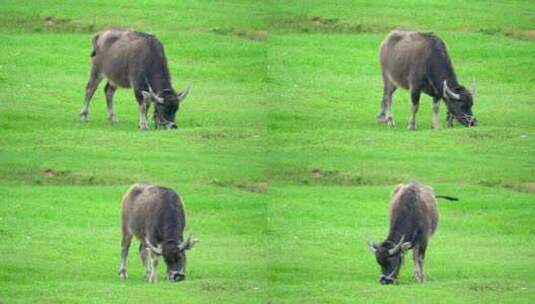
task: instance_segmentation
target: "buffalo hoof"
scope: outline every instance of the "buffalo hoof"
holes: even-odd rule
[[[387,127],[394,128],[395,128],[395,123],[393,119],[393,117],[388,117],[387,119],[386,117],[386,121],[385,119],[387,125],[389,126]]]
[[[386,115],[383,113],[379,113],[381,114],[378,114],[376,118],[377,118],[378,123],[386,123]]]
[[[80,122],[83,123],[87,123],[89,121],[88,116],[87,114],[80,114]]]
[[[379,281],[381,285],[390,285],[395,284],[395,281],[392,279],[381,278]]]
[[[125,280],[128,278],[127,271],[123,269],[119,271],[119,275],[120,279],[124,281]]]
[[[185,275],[183,274],[175,273],[172,278],[174,282],[179,282],[185,280]]]
[[[113,125],[118,123],[119,121],[117,117],[115,116],[110,117],[108,118],[109,122]]]
[[[420,283],[424,283],[425,282],[425,278],[423,277],[421,277],[417,275],[414,276],[416,277],[414,277],[416,281],[416,282]]]
[[[414,124],[409,124],[407,128],[409,129],[407,130],[414,131],[416,130],[416,125]]]

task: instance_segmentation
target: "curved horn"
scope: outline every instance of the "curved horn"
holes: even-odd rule
[[[393,248],[388,251],[389,255],[393,255],[399,252],[399,250],[400,250],[404,240],[405,236],[406,235],[402,235],[402,236],[398,244]]]
[[[460,95],[454,92],[449,88],[447,84],[447,80],[444,80],[443,85],[443,93],[444,97],[450,96],[455,99],[460,99]],[[448,97],[447,99],[449,99]]]
[[[199,242],[197,239],[192,239],[192,234],[190,233],[186,240],[181,243],[178,245],[178,249],[181,251],[188,250],[193,248],[195,244]]]
[[[151,101],[153,101],[160,104],[164,104],[164,98],[158,96],[153,90],[146,76],[144,77],[147,86],[149,90],[149,92],[145,91],[142,91],[143,97],[144,95],[145,100],[148,99]]]
[[[191,82],[186,88],[176,95],[177,98],[179,102],[185,99],[188,95],[191,89]]]
[[[477,82],[475,79],[474,79],[472,82],[472,85],[471,92],[473,98],[476,94]]]
[[[162,250],[158,248],[153,246],[149,241],[148,238],[145,238],[145,242],[148,248],[155,254],[160,255],[162,254]]]

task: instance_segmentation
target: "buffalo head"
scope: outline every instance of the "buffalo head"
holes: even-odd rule
[[[386,241],[378,245],[372,241],[368,241],[368,246],[371,252],[375,255],[377,262],[381,268],[381,274],[378,281],[383,285],[396,283],[398,274],[403,262],[404,253],[411,248],[411,242],[404,242],[404,237],[403,235],[399,242],[396,244],[390,241]]]
[[[198,241],[199,240],[192,239],[191,233],[187,239],[177,244],[176,241],[169,241],[162,245],[162,249],[155,247],[147,240],[146,241],[147,246],[151,252],[157,255],[162,255],[166,264],[167,268],[166,277],[169,281],[176,282],[181,281],[185,279],[186,259],[186,250],[191,250]]]
[[[465,87],[459,85],[458,87],[452,88],[448,86],[447,80],[444,80],[443,85],[443,96],[447,106],[449,112],[454,117],[462,124],[467,127],[477,126],[477,121],[474,116],[472,112],[473,100],[475,93],[475,85],[472,91],[467,90]]]
[[[181,102],[187,97],[192,85],[188,85],[184,90],[179,93],[175,93],[175,90],[167,89],[160,91],[157,95],[149,86],[149,91],[142,91],[145,102],[152,102],[155,104],[154,117],[155,127],[163,127],[169,129],[176,129],[177,127],[175,120],[176,113],[179,109]]]

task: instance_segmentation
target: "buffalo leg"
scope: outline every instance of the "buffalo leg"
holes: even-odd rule
[[[434,98],[433,101],[433,105],[432,109],[433,113],[433,128],[436,130],[440,129],[439,109],[440,103],[440,98]]]
[[[408,129],[413,130],[417,129],[416,128],[416,115],[418,111],[419,107],[420,94],[420,90],[411,89],[411,113],[408,124]]]
[[[80,121],[83,122],[87,122],[88,118],[88,112],[91,99],[93,96],[96,90],[102,79],[102,77],[98,71],[95,70],[97,69],[93,66],[91,69],[90,76],[86,86],[86,91],[84,99],[84,103],[82,108],[80,112]]]
[[[384,81],[384,86],[383,95],[380,112],[377,117],[380,122],[387,123],[391,127],[395,127],[395,125],[392,114],[391,110],[392,106],[392,96],[396,89],[397,89],[395,85],[389,81],[386,77],[383,77]]]
[[[143,130],[147,130],[148,128],[148,123],[147,114],[148,110],[149,102],[145,100],[145,99],[139,90],[134,90],[135,95],[138,103],[139,119],[139,128]]]
[[[140,256],[144,269],[144,276],[147,280],[148,279],[151,272],[150,268],[150,264],[148,260],[149,252],[148,254],[149,249],[145,247],[143,243],[141,243],[139,248],[139,252]]]
[[[414,272],[415,278],[417,282],[422,283],[425,281],[424,269],[424,261],[426,249],[425,245],[422,246],[414,247],[413,252]]]
[[[111,82],[107,82],[105,86],[104,91],[106,99],[108,116],[108,120],[113,124],[118,122],[118,120],[115,113],[113,99],[114,94],[117,88],[117,87],[114,86],[109,83]]]
[[[448,128],[452,128],[453,126],[453,118],[454,118],[451,112],[448,111],[447,116],[447,124]]]
[[[123,236],[121,246],[121,260],[120,264],[119,275],[122,280],[126,280],[128,276],[127,273],[127,261],[128,253],[133,235],[123,230]]]
[[[158,256],[155,254],[151,252],[150,251],[150,256],[149,254],[151,260],[150,263],[150,274],[148,280],[149,283],[153,283],[157,282],[157,272],[158,260]]]

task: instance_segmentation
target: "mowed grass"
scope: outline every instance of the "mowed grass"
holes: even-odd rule
[[[492,302],[529,303],[535,301],[535,223],[535,100],[531,94],[535,83],[534,6],[528,1],[471,1],[385,1],[287,2],[225,1],[160,1],[148,5],[143,1],[101,1],[65,4],[59,1],[23,2],[3,0],[0,15],[0,187],[0,250],[0,302],[105,303],[158,301],[201,303],[372,303],[389,302],[443,303]],[[137,130],[137,111],[131,90],[119,90],[115,96],[119,125],[107,124],[102,83],[93,100],[88,125],[77,122],[89,66],[90,38],[95,31],[110,26],[122,26],[155,33],[164,44],[176,90],[190,82],[194,88],[178,114],[178,131]],[[383,88],[376,54],[381,40],[393,27],[435,32],[446,41],[459,78],[468,87],[474,77],[479,85],[474,110],[481,126],[467,130],[457,124],[454,129],[431,130],[431,98],[422,96],[417,132],[406,131],[410,97],[403,89],[395,93],[393,110],[398,128],[389,129],[375,121]],[[185,200],[189,229],[202,241],[188,255],[187,281],[175,285],[163,280],[164,262],[160,263],[160,283],[151,285],[144,281],[135,241],[130,250],[129,279],[122,283],[117,276],[120,248],[120,198],[131,183],[144,180],[175,188]],[[427,283],[419,285],[412,278],[412,259],[408,255],[397,286],[379,286],[379,268],[364,244],[369,236],[379,241],[388,233],[388,197],[395,184],[416,180],[432,185],[437,193],[460,197],[459,203],[439,202],[440,222],[436,235],[431,240],[426,261]]]

